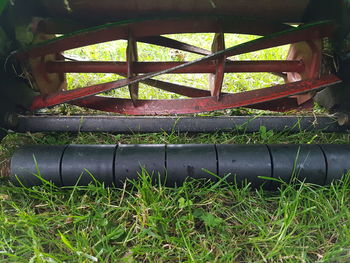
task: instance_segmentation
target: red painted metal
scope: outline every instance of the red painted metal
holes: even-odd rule
[[[134,68],[134,63],[138,61],[138,58],[137,43],[132,34],[129,34],[128,44],[126,52],[127,62],[127,78],[130,79],[137,76],[137,73],[135,73]],[[139,83],[135,83],[128,85],[130,97],[135,107],[137,102],[139,89]]]
[[[58,21],[53,19],[43,19],[35,18],[36,25],[37,25],[33,31],[37,34],[51,34],[49,35],[58,34],[68,34],[86,28],[86,25],[82,26],[75,23],[68,23],[61,20]],[[202,48],[198,47],[176,40],[167,37],[161,36],[151,36],[135,39],[139,42],[175,49],[202,55],[207,55],[211,53],[210,51]],[[289,28],[283,25],[276,31],[281,31]],[[277,27],[274,23],[271,27]]]
[[[327,23],[320,23],[312,25],[302,26],[298,28],[285,31],[274,34],[267,37],[263,37],[256,40],[233,47],[225,52],[226,56],[228,57],[242,54],[261,50],[266,49],[273,47],[305,41],[318,40],[331,35],[334,31],[335,28],[333,24]],[[219,51],[217,55],[218,56],[223,55]]]
[[[192,98],[197,97],[205,97],[210,96],[210,92],[211,91],[194,88],[188,86],[167,82],[154,79],[147,79],[139,82],[162,90],[174,93]],[[125,77],[125,75],[123,74],[118,74],[121,76]]]
[[[128,23],[115,23],[93,29],[85,30],[35,46],[27,50],[16,54],[18,59],[39,58],[54,53],[82,46],[120,39],[128,39],[127,62],[101,62],[57,61],[43,62],[41,66],[48,73],[65,73],[69,72],[94,73],[114,73],[125,76],[125,79],[67,91],[62,91],[47,95],[36,96],[31,106],[31,110],[67,103],[98,110],[134,115],[160,115],[194,113],[204,112],[244,106],[259,109],[286,111],[293,109],[304,109],[312,106],[310,100],[300,101],[304,93],[313,91],[339,83],[340,79],[333,75],[317,78],[320,71],[321,55],[319,47],[315,44],[325,37],[331,36],[335,28],[331,22],[320,22],[301,26],[297,28],[276,24],[271,28],[267,29],[267,25],[272,23],[258,23],[254,21],[243,23],[237,23],[237,19],[200,17],[202,18],[191,18],[150,20]],[[221,93],[224,74],[233,72],[270,72],[285,76],[289,73],[308,76],[301,81],[234,94]],[[285,61],[233,61],[226,59],[229,57],[287,44],[293,44],[302,42],[308,43],[311,50],[311,60],[294,59]],[[189,62],[137,62],[137,41],[168,47],[203,55],[205,57]],[[181,85],[158,81],[151,78],[170,73],[212,73],[210,91],[197,89]],[[196,32],[215,32],[216,36],[213,43],[212,54],[207,50],[161,36],[162,34],[193,33]],[[139,82],[192,98],[190,99],[164,100],[138,100],[138,86]],[[245,33],[274,31],[278,26],[286,30],[242,44],[225,49],[224,32]],[[129,87],[131,99],[125,99],[105,97],[94,95],[125,86]]]
[[[117,88],[132,84],[155,77],[160,75],[169,73],[184,69],[191,66],[196,65],[217,59],[223,56],[232,56],[240,54],[259,50],[285,44],[299,42],[305,40],[319,39],[330,34],[334,30],[334,25],[327,22],[314,23],[316,24],[302,26],[298,28],[295,28],[274,34],[267,37],[263,37],[243,44],[226,49],[193,61],[164,70],[139,76],[126,80],[121,80],[110,83],[101,84],[69,91],[64,91],[46,96],[39,96],[33,101],[32,109],[46,107],[55,105],[91,96]]]
[[[309,68],[309,78],[315,78],[319,77],[322,58],[322,45],[323,45],[321,40],[317,41],[309,41],[307,42],[310,47],[310,48],[312,51],[311,62]]]
[[[55,62],[49,62],[45,64],[45,68],[48,73],[108,73],[127,74],[127,63],[123,62],[94,62],[59,61]],[[225,72],[228,73],[251,72],[275,72],[279,73],[284,72],[296,72],[303,73],[306,67],[302,61],[228,61],[225,65]],[[133,65],[133,73],[149,73],[166,70],[183,65],[189,62],[135,62]],[[170,72],[169,73],[216,73],[216,61],[208,61],[203,63],[197,64]]]
[[[292,97],[287,97],[289,98],[284,98],[266,102],[245,106],[245,107],[253,109],[263,110],[267,110],[271,111],[280,112],[301,111],[305,111],[310,110],[313,108],[314,104],[312,100],[309,100],[302,104],[299,104],[297,99]]]
[[[214,62],[216,67],[215,69],[215,73],[210,75],[209,78],[209,87],[210,85],[211,96],[215,96],[218,100],[220,95],[223,83],[225,71],[226,61],[226,56],[222,56],[213,61]],[[224,33],[219,33],[215,34],[214,39],[212,46],[212,52],[214,53],[225,49],[225,42]]]
[[[199,89],[186,86],[162,81],[153,79],[148,79],[141,82],[143,83],[162,90],[174,93],[192,98],[200,97],[204,97],[211,96],[210,91],[206,90]]]
[[[299,104],[297,99],[289,97],[285,98],[266,102],[257,104],[248,105],[245,107],[249,108],[263,110],[267,110],[279,112],[286,112],[290,111],[295,110],[299,111],[312,109],[313,105],[313,101],[308,101],[302,104]],[[211,96],[210,90],[203,90],[177,84],[162,81],[151,79],[142,81],[142,83],[167,91],[171,92],[192,98],[207,97]],[[221,95],[225,95],[229,93],[221,92]]]
[[[298,60],[302,60],[305,65],[305,71],[300,73],[301,72],[287,72],[286,81],[291,82],[298,81],[306,79],[316,78],[320,76],[320,71],[322,60],[322,48],[323,44],[321,39],[313,41],[301,42],[291,45],[290,49],[288,53],[287,59]],[[299,104],[305,103],[306,101],[310,100],[314,97],[315,93],[308,93],[306,94],[301,94],[296,96]]]
[[[313,41],[301,42],[291,45],[290,49],[288,53],[287,60],[302,60],[305,65],[305,71],[301,73],[293,72],[288,72],[287,77],[287,81],[291,82],[298,81],[305,79],[307,79],[319,77],[322,57],[322,48],[323,44],[321,39]]]
[[[339,78],[334,75],[329,75],[316,80],[301,81],[262,89],[249,91],[235,94],[230,94],[222,95],[219,101],[214,97],[208,97],[191,99],[163,100],[138,100],[138,106],[134,107],[132,102],[127,99],[119,99],[107,97],[94,96],[72,102],[76,105],[93,109],[131,115],[165,115],[191,113],[197,113],[246,106],[280,99],[305,92],[332,86],[342,82]]]
[[[192,53],[202,55],[208,55],[212,53],[208,50],[198,47],[182,42],[169,38],[162,36],[149,36],[151,37],[146,37],[137,39],[138,42],[141,42],[169,48],[175,49]]]
[[[15,54],[17,58],[22,59],[30,57],[36,57],[89,45],[121,39],[128,39],[129,33],[132,33],[135,38],[140,38],[152,36],[157,36],[165,34],[194,33],[208,32],[241,33],[248,33],[255,28],[261,26],[255,22],[247,27],[247,23],[237,23],[237,21],[231,21],[227,22],[214,18],[210,19],[206,18],[197,18],[193,19],[180,19],[158,20],[150,20],[132,24],[122,23],[114,23],[102,28],[99,27],[95,29],[83,30],[76,34],[57,38],[56,40],[36,45],[27,50],[21,51]],[[265,46],[261,46],[260,50],[274,46],[295,43],[301,41],[319,39],[323,37],[328,36],[334,31],[334,25],[329,23],[320,23],[310,27],[294,28],[274,34],[265,39]],[[226,54],[230,56],[236,55],[233,52],[232,55]],[[252,51],[241,51],[244,53]]]
[[[100,93],[119,88],[129,85],[132,80],[124,79],[121,80],[105,83],[95,85],[87,87],[77,89],[58,92],[52,94],[46,95],[40,95],[34,98],[30,107],[30,110],[35,110],[39,109],[53,106],[90,96]],[[134,80],[144,80],[139,76],[132,79]]]

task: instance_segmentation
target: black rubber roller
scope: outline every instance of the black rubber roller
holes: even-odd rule
[[[62,160],[61,174],[63,186],[71,186],[76,184],[81,185],[87,185],[95,179],[98,181],[103,182],[107,186],[111,186],[114,181],[114,167],[113,163],[116,145],[69,145],[65,151]]]
[[[273,146],[268,146],[270,150],[273,168],[273,177],[280,179],[285,182],[290,182],[294,178],[298,178],[298,180],[320,185],[324,185],[326,180],[327,167],[325,157],[321,148],[317,145],[271,145]],[[275,181],[271,185],[272,189],[278,188],[279,183]]]
[[[26,186],[31,186],[38,185],[42,184],[42,180],[38,176],[44,179],[53,183],[58,186],[63,186],[62,181],[60,175],[60,170],[61,160],[66,146],[54,146],[36,145],[34,146],[29,146],[23,147],[17,150],[13,156],[11,160],[11,181],[18,185],[22,184]]]
[[[154,181],[159,178],[163,182],[165,178],[165,161],[166,155],[165,150],[167,146],[163,145],[151,144],[153,145],[119,145],[117,149],[114,165],[115,165],[115,185],[118,186],[122,185],[125,180],[130,179],[138,179],[143,169],[150,175],[151,175]]]
[[[172,186],[175,185],[180,185],[188,178],[205,179],[214,181],[218,180],[217,176],[211,175],[213,174],[217,175],[217,159],[215,145],[186,144],[188,145],[167,145],[166,154],[166,158],[167,178],[166,185]]]
[[[340,180],[344,174],[347,174],[350,170],[350,145],[322,145],[320,146],[324,153],[327,161],[327,177],[325,183],[326,185],[336,180]]]
[[[235,182],[241,186],[243,183],[248,182],[255,188],[265,185],[265,189],[270,185],[271,181],[263,178],[264,177],[271,177],[272,173],[271,160],[269,151],[266,145],[216,145],[219,163],[218,170],[219,177],[227,176],[227,180],[231,182]]]
[[[143,167],[152,176],[154,183],[158,178],[169,186],[180,185],[188,178],[210,180],[214,182],[227,175],[227,180],[240,186],[248,181],[255,188],[262,186],[267,189],[276,189],[281,183],[268,178],[279,179],[285,182],[289,182],[295,179],[309,183],[321,185],[328,184],[335,180],[341,179],[344,174],[350,171],[350,145],[197,145],[83,145],[57,146],[27,146],[16,151],[11,161],[11,180],[18,184],[18,179],[26,186],[40,185],[42,182],[37,175],[60,186],[87,185],[95,179],[109,186],[114,185],[119,186],[127,180],[138,179]]]

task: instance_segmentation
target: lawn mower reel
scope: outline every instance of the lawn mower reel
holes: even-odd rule
[[[132,0],[128,1],[110,0],[33,0],[4,1],[0,6],[0,63],[0,140],[8,131],[21,132],[73,131],[148,132],[174,128],[174,121],[180,131],[200,132],[225,131],[237,128],[236,122],[242,124],[240,117],[196,119],[196,114],[242,107],[272,112],[293,112],[296,118],[286,121],[281,115],[264,119],[252,117],[248,122],[249,131],[259,130],[262,120],[278,130],[291,129],[299,122],[308,130],[321,128],[331,132],[338,131],[347,132],[349,127],[350,97],[350,2],[346,0],[296,0],[292,1],[268,0],[210,0],[206,1],[186,0]],[[136,178],[140,159],[143,165],[162,175],[167,174],[167,182],[172,185],[179,184],[188,176],[197,178],[204,168],[222,178],[226,172],[236,174],[239,182],[246,179],[255,187],[264,184],[253,168],[265,164],[267,171],[260,176],[289,180],[293,172],[291,165],[306,148],[314,160],[304,169],[311,177],[302,175],[300,179],[322,185],[340,177],[349,167],[341,165],[333,159],[348,160],[348,146],[291,146],[274,151],[274,146],[184,146],[129,146],[58,146],[26,147],[17,151],[12,159],[10,170],[30,186],[41,182],[27,175],[34,173],[33,156],[43,176],[59,185],[75,185],[82,170],[91,168],[91,173],[107,185],[119,183],[118,170],[122,179]],[[126,42],[125,60],[90,60],[68,57],[67,51],[112,41]],[[232,92],[225,88],[225,76],[239,73],[270,73],[278,77],[279,84],[275,82],[264,88],[245,87],[245,91]],[[161,47],[168,51],[196,55],[195,59],[187,61],[183,58],[172,61],[144,61],[138,43]],[[73,89],[67,81],[67,73],[99,74],[104,73],[120,77],[113,81],[96,83]],[[283,60],[238,60],[241,55],[286,45],[290,47]],[[172,83],[163,78],[169,74],[207,74],[209,78],[207,89],[190,86],[186,83]],[[213,34],[213,41],[210,49],[180,41],[175,36],[186,34]],[[229,34],[243,34],[259,36],[245,43],[228,46],[225,37]],[[308,115],[300,119],[298,112],[312,112],[314,101],[325,108],[334,117],[318,116]],[[60,104],[79,108],[79,116],[67,116],[49,111]],[[142,98],[141,89],[154,89],[172,94],[170,98]],[[251,160],[243,154],[239,164],[229,164],[241,149],[245,152],[263,151],[261,158]],[[194,154],[198,150],[209,151],[207,157],[197,160]],[[115,92],[127,87],[128,97],[117,96]],[[186,171],[181,165],[189,161],[195,172]],[[85,184],[92,181],[84,175],[79,183]],[[142,159],[143,150],[150,159]],[[121,165],[116,161],[115,156],[122,158]],[[268,183],[268,188],[276,187],[275,183]],[[172,116],[181,117],[179,124]],[[87,159],[78,159],[77,152]],[[158,157],[159,153],[165,153],[166,157]],[[86,112],[99,113],[92,116]],[[218,179],[208,175],[207,179]],[[49,153],[44,157],[41,151]]]

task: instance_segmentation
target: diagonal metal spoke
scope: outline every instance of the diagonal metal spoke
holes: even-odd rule
[[[215,97],[210,97],[187,99],[163,100],[138,100],[138,107],[134,107],[131,100],[97,96],[93,96],[85,99],[78,100],[73,102],[74,105],[85,107],[93,109],[123,114],[138,115],[165,115],[191,113],[196,113],[219,110],[230,108],[241,107],[251,105],[282,99],[287,97],[305,92],[334,86],[342,81],[334,75],[330,75],[314,80],[307,80],[256,90],[233,94],[222,95],[220,101],[217,101]]]
[[[134,68],[134,63],[138,61],[138,56],[137,43],[135,39],[130,32],[128,40],[128,45],[126,50],[127,64],[127,78],[130,79],[133,77],[137,76],[137,73],[135,73]],[[135,107],[137,104],[139,89],[139,83],[132,83],[134,84],[129,84],[128,86],[130,97]]]
[[[186,86],[167,82],[157,80],[153,79],[148,79],[141,82],[143,83],[156,88],[166,91],[189,97],[191,98],[204,97],[211,96],[210,91],[206,90],[199,89]]]
[[[133,21],[124,21],[102,25],[82,30],[61,36],[57,38],[34,45],[27,49],[18,51],[13,55],[19,59],[26,59],[30,57],[37,57],[60,52],[67,50],[105,42],[123,39],[128,39],[129,32],[133,32],[135,39],[153,36],[157,36],[167,34],[190,33],[218,33],[221,29],[226,33],[230,33],[264,35],[284,30],[291,27],[283,24],[267,23],[258,23],[254,20],[250,20],[230,18],[217,19],[216,17],[186,17],[181,19],[177,18],[171,18],[163,20],[151,19],[152,20],[140,19]]]
[[[149,37],[145,37],[137,39],[138,42],[144,42],[142,43],[152,44],[164,47],[175,49],[192,53],[202,55],[208,55],[212,53],[208,50],[192,45],[179,41],[162,36],[151,36]]]
[[[64,91],[46,96],[37,96],[33,103],[32,109],[47,107],[87,97],[132,84],[181,69],[203,62],[213,60],[225,56],[231,56],[263,49],[286,44],[294,43],[307,40],[319,39],[329,35],[334,29],[333,23],[327,22],[320,22],[318,23],[310,24],[284,31],[265,37],[223,50],[196,60],[168,69],[131,78],[117,81],[68,91]]]
[[[224,79],[225,72],[226,56],[222,56],[215,60],[215,67],[216,65],[215,73],[210,75],[209,78],[209,83],[210,87],[211,95],[215,97],[219,100],[220,95]],[[212,52],[214,53],[225,49],[225,44],[224,33],[219,33],[215,34],[212,46]]]
[[[47,73],[106,73],[127,74],[127,62],[99,61],[49,61],[44,64],[44,67]],[[284,60],[274,61],[270,60],[230,61],[226,60],[225,67],[225,73],[264,72],[273,73],[290,72],[303,73],[306,67],[304,61],[298,60]],[[133,62],[133,69],[134,73],[151,73],[171,68],[188,63],[189,62],[160,61],[162,62]],[[216,70],[216,65],[215,60],[203,62],[170,72],[168,74],[180,74],[211,73],[215,74]]]

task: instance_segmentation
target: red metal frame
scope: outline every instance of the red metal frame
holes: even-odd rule
[[[163,100],[139,100],[137,108],[132,104],[129,99],[119,99],[107,97],[94,96],[72,102],[76,105],[93,109],[130,115],[167,115],[189,113],[196,113],[219,110],[229,108],[242,107],[248,105],[252,105],[268,101],[278,100],[289,96],[298,94],[309,91],[315,90],[337,84],[342,81],[334,75],[331,75],[317,80],[304,81],[276,86],[262,89],[232,94],[222,95],[219,101],[217,101],[216,97],[207,97],[191,99],[184,99],[166,100],[166,104]]]
[[[75,34],[57,38],[57,40],[48,42],[34,46],[30,49],[21,51],[16,54],[16,57],[20,59],[42,56],[80,47],[116,40],[124,39],[128,39],[130,32],[136,39],[140,38],[170,34],[193,33],[217,33],[217,32],[261,35],[264,31],[260,27],[266,27],[265,31],[276,32],[275,30],[271,30],[271,24],[257,23],[253,21],[250,23],[237,23],[237,20],[229,21],[224,21],[213,18],[191,18],[187,19],[150,20],[131,24],[125,23],[123,24],[119,23],[111,24],[102,28],[97,28],[90,30],[82,30]],[[266,46],[261,46],[261,50],[269,47],[293,43],[310,40],[320,39],[331,34],[335,27],[333,23],[325,23],[316,24],[299,29],[291,28],[277,33],[266,39]],[[272,43],[281,33],[284,37],[284,41]],[[242,53],[251,52],[242,50]],[[238,55],[233,53],[232,55],[226,54],[229,56]],[[285,24],[281,27],[286,29]],[[290,30],[289,34],[285,33]]]
[[[45,63],[45,71],[48,73],[106,73],[127,74],[130,66],[127,62],[104,62],[62,61],[56,61],[54,62],[49,62]],[[293,61],[231,61],[225,62],[225,59],[221,59],[221,65],[225,65],[222,71],[226,73],[260,72],[274,72],[278,73],[287,72],[295,72],[300,73],[304,72],[305,68],[304,62],[299,60]],[[132,65],[133,73],[149,73],[171,69],[178,66],[179,69],[168,73],[175,74],[179,74],[210,73],[215,74],[217,69],[217,61],[208,61],[198,64],[194,64],[184,68],[180,67],[189,62],[133,62]]]
[[[30,110],[34,110],[64,103],[69,103],[93,109],[135,115],[161,115],[187,113],[192,113],[244,106],[256,108],[282,111],[310,107],[309,99],[301,101],[299,94],[315,90],[341,82],[335,75],[318,77],[321,60],[321,50],[315,43],[325,37],[331,36],[335,26],[329,22],[322,22],[301,26],[297,28],[282,25],[288,29],[249,42],[225,49],[224,40],[224,32],[249,32],[254,31],[249,23],[237,25],[228,20],[224,21],[216,19],[202,18],[198,19],[181,19],[150,20],[129,24],[118,23],[88,31],[84,31],[36,46],[16,54],[17,59],[23,59],[39,57],[73,48],[119,39],[128,39],[127,62],[104,62],[52,61],[46,62],[40,67],[46,70],[42,74],[71,72],[106,73],[115,73],[126,77],[125,79],[72,90],[37,96],[34,100]],[[308,78],[300,81],[242,93],[228,94],[221,92],[224,74],[233,72],[269,72],[284,76],[287,72],[302,74],[308,71]],[[298,43],[303,41],[307,42],[311,49],[311,61],[296,60],[280,61],[232,61],[226,58],[242,54],[288,44]],[[202,58],[189,62],[137,62],[137,43],[139,39],[157,44],[206,55]],[[151,78],[170,73],[211,73],[210,91],[201,90],[176,84],[158,81]],[[212,52],[160,36],[166,33],[185,33],[188,32],[217,32],[213,43]],[[193,98],[178,100],[138,100],[138,86],[140,82],[165,90]],[[120,88],[128,85],[131,99],[123,99],[94,96],[110,90]],[[260,32],[268,31],[265,24],[257,25]],[[294,98],[287,97],[298,95]]]
[[[127,50],[126,51],[127,63],[126,61],[127,68],[126,75],[127,73],[127,78],[130,79],[137,76],[137,74],[135,71],[135,64],[138,60],[137,42],[136,41],[132,34],[129,34]],[[138,95],[139,91],[139,82],[128,85],[128,86],[130,97],[135,107],[137,104]]]

